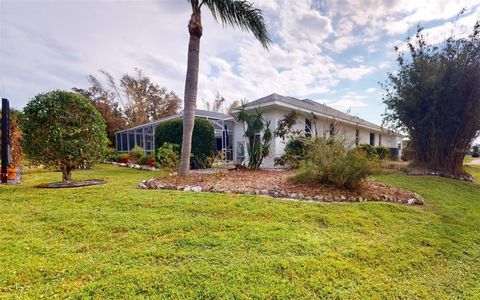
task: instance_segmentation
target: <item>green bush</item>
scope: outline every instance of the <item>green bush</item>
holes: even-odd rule
[[[350,189],[356,189],[363,180],[372,173],[372,164],[367,158],[365,153],[356,149],[346,151],[343,145],[339,140],[330,138],[329,139],[319,138],[314,141],[307,154],[305,160],[300,163],[299,169],[293,179],[294,182],[301,183],[314,183],[318,184],[323,183],[333,184],[338,187]]]
[[[148,157],[146,155],[142,155],[139,159],[138,157],[137,163],[140,165],[147,165],[148,163]]]
[[[344,157],[338,163],[334,165],[330,175],[328,179],[338,187],[343,187],[349,189],[357,189],[362,180],[369,176],[372,172],[372,166],[364,153],[355,149],[351,149],[353,150],[348,151]]]
[[[138,146],[136,146],[131,150],[130,154],[131,158],[136,162],[134,163],[139,163],[139,160],[144,156],[145,156],[143,148]]]
[[[214,129],[210,122],[204,119],[196,118],[195,121],[192,138],[192,147],[191,168],[207,168],[211,166],[212,160],[211,158],[214,156],[215,152],[214,144],[215,140]],[[174,119],[159,124],[156,129],[155,134],[155,146],[158,152],[159,145],[166,143],[181,145],[182,143],[183,127],[183,123],[182,119]]]
[[[390,157],[391,155],[391,150],[388,148],[384,146],[379,146],[375,147],[375,153],[377,158],[381,160],[385,160],[385,159]]]
[[[376,147],[369,144],[360,144],[357,148],[358,150],[362,152],[366,155],[368,159],[375,159],[384,160],[390,157],[391,155],[391,150],[388,148],[384,146],[378,146]]]
[[[358,150],[364,152],[368,158],[375,158],[376,156],[376,151],[375,147],[369,144],[361,144],[357,146],[357,148]]]
[[[106,148],[103,154],[103,161],[106,162],[119,162],[120,156],[115,148],[109,147],[107,148]]]
[[[127,153],[123,153],[121,154],[120,154],[119,158],[119,162],[124,163],[128,163],[131,159],[130,155]]]
[[[161,147],[157,149],[157,160],[160,167],[167,169],[174,169],[178,168],[180,159],[180,155],[179,153],[180,147],[178,144],[164,143]]]
[[[49,167],[61,168],[63,181],[71,181],[71,173],[74,169],[87,166],[101,160],[108,142],[105,123],[101,115],[90,102],[90,101],[75,93],[57,90],[35,96],[25,107],[22,124],[24,137],[24,150],[30,160],[35,163],[41,163]]]
[[[275,165],[279,165],[283,166],[288,165],[292,168],[297,169],[299,166],[301,161],[305,159],[306,154],[312,142],[311,138],[307,138],[302,136],[298,136],[290,139],[287,143],[285,147],[283,155],[274,159]]]

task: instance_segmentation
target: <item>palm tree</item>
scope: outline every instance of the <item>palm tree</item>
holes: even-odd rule
[[[183,135],[181,155],[181,159],[178,173],[183,176],[188,176],[190,166],[191,144],[194,124],[196,105],[199,65],[200,39],[202,35],[203,31],[201,20],[201,10],[202,6],[207,6],[215,19],[225,25],[230,25],[252,33],[265,49],[268,49],[271,42],[263,16],[262,11],[254,7],[252,3],[242,0],[189,0],[192,8],[192,12],[188,27],[190,37],[189,42],[187,68],[184,98],[183,127]]]

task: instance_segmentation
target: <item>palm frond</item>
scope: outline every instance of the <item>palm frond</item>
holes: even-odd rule
[[[255,37],[262,45],[264,48],[268,49],[271,41],[263,15],[262,10],[256,8],[249,1],[241,0],[204,0],[200,5],[205,4],[210,10],[214,18],[219,21],[224,25],[230,25],[252,33]]]

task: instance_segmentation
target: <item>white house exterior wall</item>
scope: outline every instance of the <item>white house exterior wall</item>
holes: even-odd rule
[[[379,146],[379,136],[382,135],[382,145],[388,148],[397,148],[398,143],[401,141],[401,138],[391,133],[371,130],[360,127],[356,127],[352,125],[339,123],[337,121],[336,126],[336,134],[344,143],[347,148],[354,148],[356,145],[355,141],[356,137],[356,129],[359,129],[359,144],[370,144],[370,133],[375,133],[375,146]],[[266,168],[270,168],[274,167],[274,159],[280,156],[284,153],[284,149],[288,139],[284,141],[280,137],[275,137],[272,142],[270,155],[266,158],[264,160],[262,167]],[[275,109],[275,111],[270,111],[264,114],[265,119],[271,120],[271,131],[275,130],[278,121],[285,117],[283,116],[292,110],[284,109]],[[316,124],[317,137],[330,137],[330,125],[333,121],[323,118],[317,117]],[[293,130],[297,130],[304,133],[305,127],[305,119],[308,118],[312,120],[312,127],[311,132],[313,138],[315,135],[315,126],[311,115],[299,114],[297,123],[294,125]],[[243,139],[243,128],[241,137]]]

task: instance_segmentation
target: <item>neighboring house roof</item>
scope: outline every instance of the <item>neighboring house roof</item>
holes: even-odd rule
[[[231,119],[231,116],[218,112],[208,111],[204,110],[196,109],[195,117],[201,117],[209,119],[220,120],[224,120]],[[183,117],[183,111],[154,121],[125,129],[120,131],[115,132],[120,133],[126,131],[147,126],[150,125],[157,125],[162,122],[167,121],[172,119],[181,118]]]
[[[251,108],[251,109],[273,105],[277,105],[287,107],[296,110],[304,110],[328,118],[330,118],[360,126],[384,132],[386,131],[401,136],[402,135],[355,116],[345,113],[310,99],[305,99],[301,100],[293,97],[288,97],[273,93],[273,94],[255,100],[246,104],[246,109]]]

